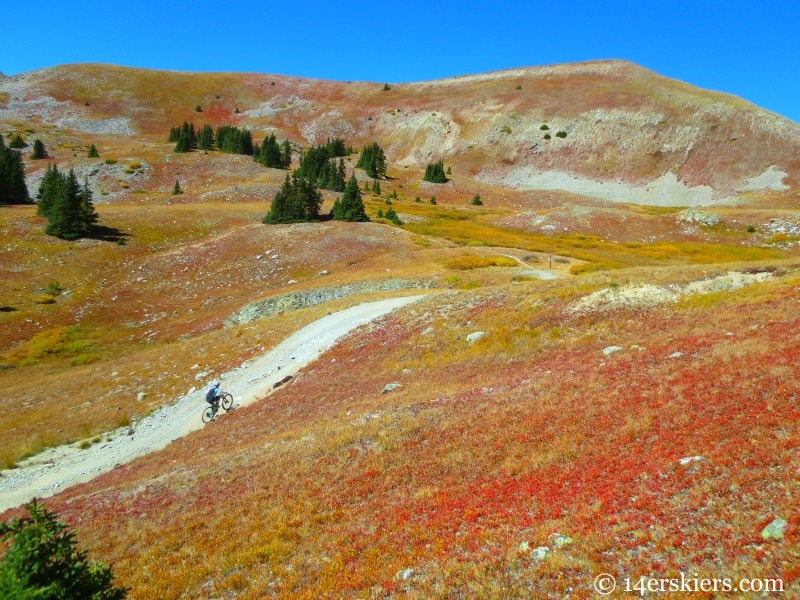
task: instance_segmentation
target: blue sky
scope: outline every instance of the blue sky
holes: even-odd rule
[[[171,70],[258,72],[328,79],[385,82],[416,81],[518,67],[611,58],[629,60],[662,74],[705,88],[734,94],[800,123],[800,3],[795,0],[726,1],[682,0],[521,2],[464,0],[383,2],[298,0],[235,2],[198,0],[191,2],[137,0],[132,2],[62,1],[25,2],[0,0],[0,15],[5,26],[0,71],[8,75],[65,63],[92,62]]]

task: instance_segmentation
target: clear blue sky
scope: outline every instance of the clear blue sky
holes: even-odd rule
[[[0,58],[0,71],[8,75],[65,63],[90,62],[172,70],[258,72],[327,79],[390,82],[416,81],[518,67],[611,58],[630,60],[661,74],[705,88],[734,94],[800,123],[800,2],[796,0],[642,0],[482,1],[467,0],[371,2],[349,0],[157,1],[114,2],[75,0],[71,2],[0,0],[4,37]]]

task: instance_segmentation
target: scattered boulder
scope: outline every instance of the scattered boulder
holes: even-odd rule
[[[778,540],[783,539],[785,530],[788,524],[787,521],[781,518],[776,518],[762,530],[761,535],[763,539],[774,539]]]
[[[481,331],[477,331],[470,334],[466,336],[466,341],[471,344],[485,337],[486,333],[486,332]]]
[[[710,227],[716,225],[720,222],[720,216],[715,214],[691,209],[688,209],[681,212],[678,217],[678,220],[688,223],[695,223]]]
[[[550,535],[548,539],[554,548],[557,549],[569,544],[573,543],[573,539],[566,535],[558,533],[554,533]]]
[[[682,352],[678,351],[675,352],[667,357],[668,358],[678,358],[682,356],[683,355]]]
[[[545,546],[540,546],[531,551],[530,556],[531,560],[538,560],[536,561],[544,560],[550,551],[549,547]]]
[[[696,456],[686,457],[679,460],[680,465],[684,466],[689,464],[693,462],[698,462],[707,460],[703,457],[698,455],[699,456]]]
[[[613,353],[623,350],[623,348],[619,346],[614,345],[604,348],[602,352],[606,356],[608,356]]]
[[[390,392],[397,388],[402,387],[402,385],[398,383],[387,383],[381,392],[381,394],[385,394]]]
[[[518,550],[523,553],[527,552],[530,550],[530,546],[528,542],[524,541],[520,543]]]
[[[139,392],[137,395],[137,401],[140,402],[145,398],[147,394],[144,392]]]

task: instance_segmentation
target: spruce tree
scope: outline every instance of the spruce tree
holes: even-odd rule
[[[0,205],[7,204],[22,204],[28,202],[29,197],[25,177],[24,163],[20,154],[18,151],[6,147],[2,136],[0,136]]]
[[[19,134],[14,134],[16,135],[12,136],[8,144],[8,147],[14,149],[19,149],[24,148],[28,145]]]
[[[363,168],[369,177],[374,178],[385,178],[386,168],[386,160],[384,152],[376,142],[366,147],[362,151],[355,168]]]
[[[61,174],[55,166],[50,166],[42,180],[37,196],[39,200],[37,210],[38,214],[46,217],[48,221],[45,232],[50,235],[69,240],[77,239],[89,233],[98,219],[92,200],[92,193],[86,179],[82,187],[78,182],[74,170],[70,170],[69,174]]]
[[[375,179],[373,183],[372,190],[373,194],[377,195],[381,195],[381,190],[380,185],[377,179]]]
[[[478,206],[483,205],[483,203],[480,197],[480,195],[476,194],[473,198],[471,203],[474,205]]]
[[[178,180],[176,180],[173,188],[172,195],[179,195],[183,193],[183,191],[181,188]]]
[[[90,148],[88,152],[87,157],[94,158],[98,158],[99,154],[96,148],[95,144],[91,144]]]
[[[56,515],[34,501],[26,506],[28,516],[20,519],[16,518],[0,523],[0,538],[8,544],[8,549],[0,559],[0,598],[27,600],[85,599],[96,600],[124,600],[128,590],[114,585],[114,574],[106,565],[88,559],[87,553],[78,549],[75,534],[69,530],[66,524],[57,520]]]
[[[41,140],[37,138],[34,142],[32,151],[30,157],[32,159],[38,159],[47,158],[48,154],[44,144]]]
[[[438,183],[445,183],[448,181],[443,164],[443,160],[440,160],[435,163],[429,163],[426,168],[425,174],[423,180],[427,182]]]
[[[338,198],[334,203],[331,214],[333,219],[342,221],[361,222],[369,221],[364,206],[357,180],[353,172],[340,201]]]
[[[206,123],[202,128],[197,136],[197,141],[198,149],[203,150],[211,150],[214,144],[214,133],[212,127]]]

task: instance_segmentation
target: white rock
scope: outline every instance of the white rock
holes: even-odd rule
[[[686,457],[679,460],[679,463],[684,466],[692,462],[695,462],[707,460],[703,457],[698,455],[699,456],[696,456]]]
[[[678,351],[668,356],[667,358],[678,358],[682,356],[682,352]]]
[[[478,331],[470,334],[466,336],[466,341],[471,344],[483,338],[486,334],[486,333],[482,331]]]
[[[550,551],[549,547],[545,546],[540,546],[531,551],[530,556],[532,560],[543,560],[548,555]]]
[[[605,348],[602,351],[605,356],[608,356],[613,353],[623,350],[623,348],[619,346],[609,346]]]

